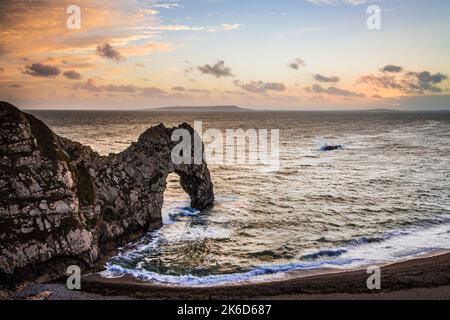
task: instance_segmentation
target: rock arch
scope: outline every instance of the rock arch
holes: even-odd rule
[[[139,137],[138,141],[122,152],[105,157],[99,155],[90,148],[56,135],[41,121],[5,102],[0,102],[0,224],[0,286],[9,279],[31,278],[47,265],[54,264],[57,260],[63,273],[65,262],[77,261],[91,267],[101,256],[119,245],[142,236],[147,232],[162,226],[161,212],[168,174],[175,172],[180,176],[180,183],[191,199],[192,207],[202,210],[214,204],[214,191],[207,163],[175,165],[171,159],[171,151],[175,144],[170,139],[175,128],[166,128],[163,124],[149,129]],[[193,136],[194,131],[188,124],[182,124],[179,128],[188,129]]]

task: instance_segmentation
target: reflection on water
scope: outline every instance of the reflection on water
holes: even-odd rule
[[[211,166],[217,201],[215,208],[201,212],[189,208],[189,201],[179,186],[177,175],[170,176],[163,216],[165,226],[160,230],[150,233],[138,243],[131,244],[107,264],[110,275],[129,273],[141,278],[173,283],[204,284],[243,280],[257,276],[291,270],[331,267],[346,268],[369,263],[397,260],[438,249],[450,249],[450,113],[444,113],[278,113],[246,113],[176,114],[122,112],[38,112],[38,116],[46,121],[58,134],[90,145],[102,155],[123,150],[150,126],[163,122],[168,126],[201,119],[205,128],[229,129],[280,129],[281,166],[279,171],[268,170],[263,166]],[[341,150],[321,152],[323,141],[344,146]]]

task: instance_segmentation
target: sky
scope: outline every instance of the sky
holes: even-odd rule
[[[118,0],[114,1],[74,0],[1,0],[0,5],[0,100],[8,101],[24,109],[120,109],[129,110],[168,106],[238,105],[245,108],[289,110],[322,110],[376,108],[417,109],[450,109],[450,1],[432,0],[191,0]],[[71,4],[80,7],[80,29],[67,28],[67,21],[74,16],[66,10]],[[368,8],[375,5],[380,9],[379,16],[368,14]],[[380,22],[378,29],[368,28],[367,20]]]

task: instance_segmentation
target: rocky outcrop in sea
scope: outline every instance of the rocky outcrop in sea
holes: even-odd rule
[[[56,135],[41,121],[5,102],[0,102],[0,286],[44,275],[50,277],[64,274],[67,266],[73,264],[86,268],[92,268],[99,258],[121,245],[139,238],[149,231],[162,227],[161,213],[168,174],[175,172],[180,176],[181,187],[191,196],[192,207],[201,210],[212,206],[214,201],[213,186],[207,164],[175,165],[171,159],[171,152],[176,143],[171,141],[172,132],[178,128],[167,128],[161,125],[149,129],[141,135],[138,141],[121,153],[102,157],[90,148]],[[196,132],[187,124],[182,124],[179,128],[187,129],[193,137]]]

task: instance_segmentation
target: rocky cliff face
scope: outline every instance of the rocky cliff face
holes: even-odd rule
[[[119,245],[137,238],[149,231],[162,226],[161,211],[167,176],[174,171],[179,175],[182,187],[190,195],[193,208],[204,209],[212,205],[214,201],[213,187],[206,163],[199,165],[174,165],[171,160],[171,151],[175,144],[171,140],[172,133],[176,128],[168,129],[162,125],[147,130],[138,140],[122,153],[103,157],[94,152],[90,148],[55,135],[43,122],[5,102],[0,102],[0,286],[51,272],[58,274],[64,273],[67,264],[76,264],[86,267],[93,266],[102,254]],[[194,135],[193,129],[184,123],[181,128],[187,129]]]

